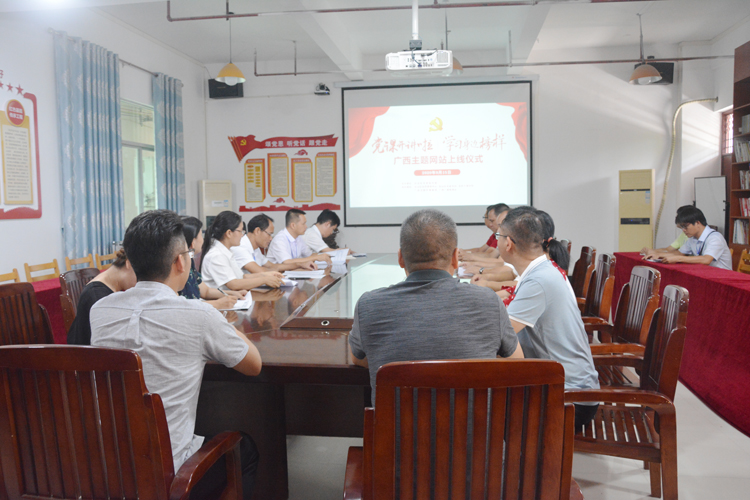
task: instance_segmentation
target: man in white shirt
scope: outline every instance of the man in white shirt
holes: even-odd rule
[[[272,240],[274,231],[274,220],[264,214],[259,214],[248,221],[246,228],[247,234],[242,239],[240,245],[231,248],[234,260],[240,268],[247,272],[254,273],[268,272],[269,270],[281,272],[294,269],[314,270],[318,268],[313,261],[305,258],[291,259],[282,264],[273,263],[262,253],[262,249],[266,249]]]
[[[701,210],[690,205],[678,208],[675,223],[689,239],[678,249],[670,247],[666,249],[650,250],[646,251],[644,258],[658,259],[665,263],[679,263],[702,264],[732,270],[732,258],[727,244],[722,234],[708,227],[705,217]]]
[[[175,471],[202,446],[204,437],[194,435],[198,399],[205,363],[215,361],[250,376],[259,374],[262,364],[258,350],[246,337],[229,324],[219,311],[205,303],[179,296],[178,291],[183,289],[191,270],[191,256],[183,232],[183,222],[176,213],[165,210],[143,212],[132,220],[124,236],[123,246],[137,279],[136,286],[124,292],[115,293],[102,299],[91,308],[91,345],[134,350],[141,357],[145,382],[150,392],[159,394],[163,403],[169,431]],[[241,442],[243,498],[251,499],[258,458],[257,448],[249,436],[244,435]],[[209,492],[221,487],[226,478],[223,461],[217,463],[197,484],[202,492]],[[193,498],[205,498],[202,494]]]
[[[307,223],[304,211],[297,209],[291,209],[286,213],[285,220],[286,228],[278,233],[271,242],[268,249],[267,257],[272,263],[283,264],[300,259],[307,261],[324,261],[330,264],[331,262],[330,256],[324,253],[313,253],[306,244],[303,236],[307,229]]]
[[[328,209],[324,209],[318,217],[316,223],[305,232],[304,237],[305,242],[312,252],[325,252],[334,251],[335,249],[328,246],[324,239],[338,233],[338,227],[340,224],[340,218],[336,213]],[[349,254],[353,253],[350,249]]]

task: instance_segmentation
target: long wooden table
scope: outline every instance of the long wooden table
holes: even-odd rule
[[[248,377],[218,364],[208,364],[205,370],[197,414],[196,431],[197,435],[211,435],[227,430],[240,430],[251,434],[259,448],[260,458],[255,495],[257,499],[288,499],[286,444],[286,435],[304,435],[350,437],[362,437],[364,409],[370,402],[369,374],[366,369],[352,365],[349,359],[348,334],[351,329],[354,305],[363,292],[398,282],[405,278],[404,271],[398,267],[395,254],[378,254],[350,261],[345,269],[335,267],[319,280],[308,280],[291,290],[254,293],[253,309],[228,316],[234,325],[246,334],[257,347],[263,360],[263,369],[257,377]]]
[[[737,429],[750,436],[750,411],[747,406],[750,399],[750,302],[750,276],[736,272],[707,266],[686,264],[664,264],[643,261],[638,253],[616,253],[615,284],[614,297],[618,297],[623,284],[628,282],[632,268],[637,265],[645,265],[658,269],[661,274],[661,293],[665,286],[672,284],[686,288],[690,294],[687,322],[687,332],[679,379],[708,406]]]

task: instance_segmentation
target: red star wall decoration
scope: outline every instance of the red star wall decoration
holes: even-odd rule
[[[4,86],[4,83],[3,85],[1,81],[0,84],[0,88],[1,90]]]
[[[7,85],[7,90],[10,92],[14,91],[13,90],[13,86],[10,84]]]
[[[19,85],[16,87],[17,91],[18,94],[22,94],[23,92],[23,88]]]

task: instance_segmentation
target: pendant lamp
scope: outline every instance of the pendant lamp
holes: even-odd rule
[[[636,85],[644,85],[654,83],[660,81],[662,77],[658,70],[653,66],[647,64],[644,57],[643,40],[641,14],[637,14],[639,18],[640,34],[640,64],[637,65],[630,78],[630,83]]]
[[[229,19],[229,38],[230,52],[229,63],[222,68],[216,78],[217,81],[224,83],[229,86],[233,86],[246,81],[244,75],[238,67],[232,63],[232,42],[231,19]]]

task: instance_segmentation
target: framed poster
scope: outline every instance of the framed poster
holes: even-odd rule
[[[245,202],[262,202],[265,198],[265,159],[250,159],[245,162]]]
[[[317,154],[315,158],[315,195],[319,197],[333,197],[336,193],[337,188],[336,171],[336,152],[323,152]]]
[[[268,170],[269,194],[273,197],[280,197],[289,196],[289,159],[286,153],[268,153]]]
[[[29,93],[22,93],[22,87],[0,83],[3,88],[9,91],[8,97],[0,93],[0,219],[40,218],[42,214],[39,157],[36,97]]]
[[[312,161],[308,158],[294,158],[292,161],[292,197],[295,202],[313,202],[313,182]]]

